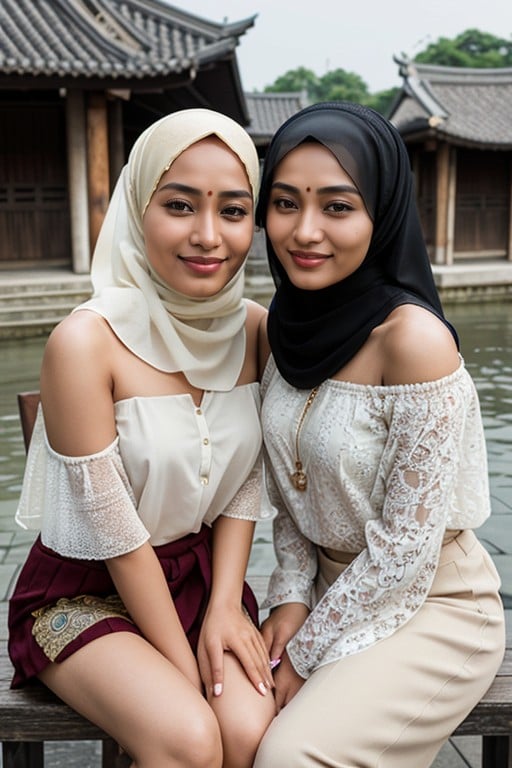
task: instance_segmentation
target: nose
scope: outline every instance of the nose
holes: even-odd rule
[[[194,227],[191,233],[190,240],[192,245],[198,246],[205,250],[211,250],[219,247],[222,241],[221,235],[219,227],[219,223],[214,211],[201,211],[194,219]]]
[[[297,220],[294,234],[297,241],[302,244],[314,243],[318,243],[323,240],[324,234],[318,218],[317,211],[306,207],[300,213]]]

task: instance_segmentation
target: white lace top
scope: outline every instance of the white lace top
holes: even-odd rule
[[[362,650],[392,634],[420,608],[430,590],[445,529],[477,528],[490,514],[486,451],[477,393],[463,362],[455,373],[436,381],[412,385],[373,386],[330,380],[323,382],[304,420],[300,433],[299,452],[309,481],[306,492],[296,491],[289,479],[294,470],[296,429],[309,392],[290,387],[282,378],[270,360],[263,381],[262,421],[269,466],[266,471],[268,496],[278,512],[273,525],[278,564],[271,577],[265,608],[289,602],[303,602],[313,609],[304,625],[286,647],[296,671],[304,678],[320,666]],[[313,586],[317,568],[316,546],[359,554],[314,606]]]
[[[22,527],[41,530],[43,544],[63,555],[84,559],[105,559],[129,552],[148,540],[154,545],[164,544],[199,530],[203,522],[209,525],[221,514],[254,521],[260,517],[261,431],[259,420],[260,395],[258,382],[224,392],[205,392],[199,409],[188,394],[171,396],[132,398],[115,403],[115,413],[118,436],[110,446],[92,456],[70,457],[56,453],[49,444],[40,407],[31,441],[16,519]]]

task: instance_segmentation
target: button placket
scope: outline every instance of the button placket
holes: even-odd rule
[[[201,485],[208,486],[212,460],[212,454],[210,436],[207,424],[202,407],[196,407],[195,412],[200,437],[201,449],[201,459],[199,476]]]

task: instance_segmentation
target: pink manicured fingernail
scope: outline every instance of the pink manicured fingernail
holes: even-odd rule
[[[221,683],[217,683],[213,686],[213,690],[214,696],[220,696],[222,692],[222,685]]]
[[[281,658],[275,658],[270,660],[270,669],[272,670],[276,668],[281,662]]]
[[[258,688],[262,695],[266,695],[267,691],[267,690],[263,682],[261,682],[258,684]]]

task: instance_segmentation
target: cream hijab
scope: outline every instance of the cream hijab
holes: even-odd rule
[[[142,226],[143,215],[162,175],[185,149],[207,136],[216,135],[239,157],[245,168],[255,200],[257,194],[259,171],[258,157],[253,142],[243,128],[229,117],[207,109],[190,109],[174,113],[157,121],[142,133],[132,148],[127,164],[123,169],[114,190],[94,251],[91,274],[94,291],[93,297],[75,310],[91,310],[103,316],[124,345],[138,357],[158,369],[167,372],[182,371],[192,385],[201,389],[228,391],[236,385],[244,361],[246,305],[243,299],[244,281],[243,266],[218,294],[209,298],[191,298],[173,290],[152,270],[146,258]]]

